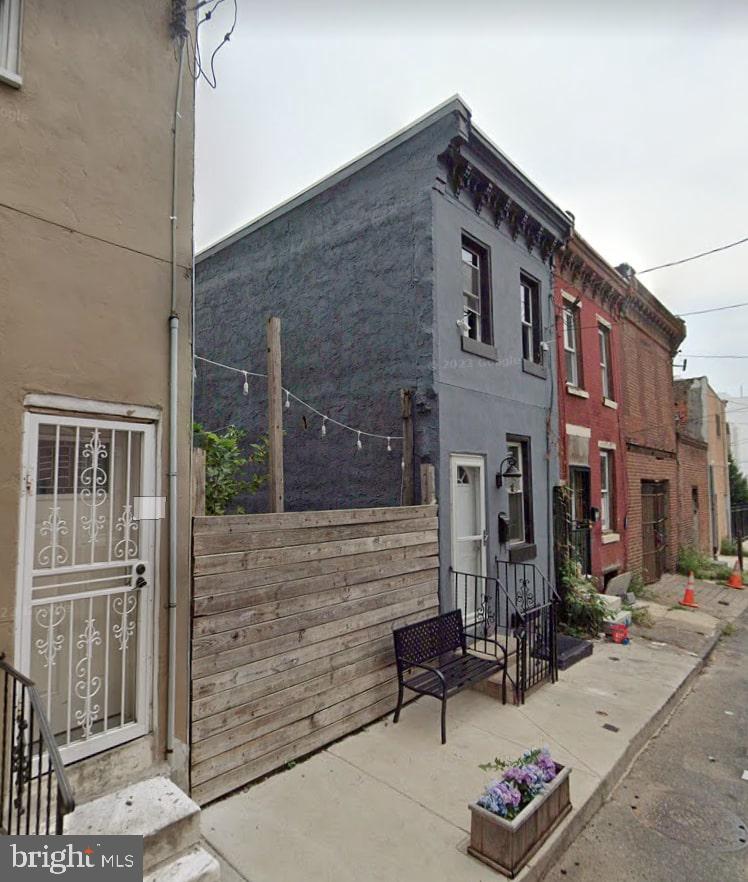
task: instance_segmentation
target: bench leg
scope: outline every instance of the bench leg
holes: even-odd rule
[[[398,700],[393,720],[393,724],[396,724],[399,720],[399,718],[402,706],[404,694],[404,687],[401,681],[399,684],[398,696]]]
[[[446,710],[447,704],[446,697],[442,697],[441,718],[441,743],[444,744],[446,743]]]

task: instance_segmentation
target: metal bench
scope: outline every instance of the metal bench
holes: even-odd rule
[[[402,707],[405,688],[423,695],[431,695],[441,700],[441,728],[442,744],[446,743],[446,703],[449,696],[502,670],[502,701],[506,704],[506,665],[504,660],[482,657],[468,652],[466,634],[463,625],[462,611],[458,609],[393,631],[399,688],[398,701],[393,722],[398,722]],[[412,673],[413,668],[419,671],[406,679],[406,673]]]

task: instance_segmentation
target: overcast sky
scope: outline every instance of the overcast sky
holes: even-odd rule
[[[474,122],[562,207],[574,212],[578,231],[614,265],[624,260],[639,270],[748,236],[748,115],[748,4],[734,0],[592,4],[391,0],[334,2],[238,0],[238,22],[233,36],[216,57],[217,90],[198,87],[196,162],[196,248],[202,249],[302,189],[458,92],[471,108]],[[674,313],[748,301],[748,244],[700,261],[642,276],[642,280]],[[682,350],[689,358],[686,376],[708,375],[714,388],[727,395],[748,394],[748,361],[696,359],[697,355],[748,353],[748,308],[688,318],[688,336]],[[201,32],[204,51],[218,44],[233,15],[232,0],[225,0]]]

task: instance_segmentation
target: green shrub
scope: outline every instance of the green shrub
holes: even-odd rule
[[[568,559],[561,568],[562,592],[563,599],[560,610],[560,623],[564,631],[574,636],[583,637],[597,636],[603,630],[605,617],[608,610],[606,604],[596,590],[595,585],[579,574],[577,566],[573,560]]]
[[[639,607],[632,610],[631,615],[633,624],[645,628],[650,628],[656,623],[650,611],[647,607]]]
[[[692,571],[695,578],[716,581],[724,581],[730,577],[730,567],[691,547],[683,547],[679,550],[677,568],[679,573],[687,575]]]
[[[250,475],[249,481],[242,479],[241,474],[248,465],[264,466],[268,456],[268,436],[262,436],[259,442],[249,444],[249,454],[244,455],[240,445],[246,436],[246,432],[232,425],[220,433],[206,431],[197,422],[193,426],[195,444],[206,451],[206,514],[211,515],[223,515],[239,495],[256,493],[267,480],[267,471],[263,469]],[[243,509],[237,506],[233,510],[238,513],[243,513]]]
[[[720,554],[727,556],[736,555],[737,553],[737,544],[735,540],[726,537],[721,540],[720,549]]]

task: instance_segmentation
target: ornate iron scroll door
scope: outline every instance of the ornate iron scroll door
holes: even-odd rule
[[[155,426],[147,424],[30,413],[26,415],[22,501],[22,528],[17,609],[17,664],[35,682],[51,728],[66,764],[145,734],[150,728],[150,674],[153,654],[152,639],[155,521],[135,519],[135,497],[155,495],[156,481]]]

